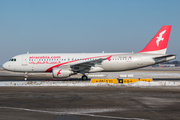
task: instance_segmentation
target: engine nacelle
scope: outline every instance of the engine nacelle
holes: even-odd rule
[[[52,73],[54,78],[55,77],[61,78],[65,77],[69,77],[73,72],[67,69],[53,68]]]

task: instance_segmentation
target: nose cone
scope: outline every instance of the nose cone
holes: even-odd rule
[[[8,68],[8,64],[6,63],[8,62],[4,63],[2,67],[3,67],[3,69],[7,70]]]

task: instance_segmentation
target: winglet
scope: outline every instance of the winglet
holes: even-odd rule
[[[164,25],[153,38],[142,51],[138,52],[141,53],[149,53],[162,54],[166,54],[166,51],[168,43],[171,30],[172,25]]]

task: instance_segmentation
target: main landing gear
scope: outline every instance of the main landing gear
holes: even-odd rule
[[[82,78],[82,80],[87,80],[89,78],[85,75],[83,75]]]

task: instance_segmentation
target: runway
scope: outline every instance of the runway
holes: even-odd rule
[[[43,78],[45,77],[39,78],[33,78],[29,77],[27,81],[83,81],[79,78],[80,79],[74,78],[65,78],[61,79],[55,78]],[[0,77],[0,81],[25,81],[24,78],[25,77]],[[153,78],[153,81],[180,81],[180,78]],[[92,79],[87,79],[89,80],[85,80],[87,81],[91,82],[89,81]]]
[[[95,75],[99,74],[104,75],[106,79],[116,79],[120,77],[120,74],[133,74],[134,76],[134,78],[153,78],[154,81],[164,80],[165,81],[180,81],[180,68],[178,67],[174,67],[176,68],[146,68],[135,70],[128,71],[122,72],[112,72],[94,73],[90,73],[90,75]],[[54,78],[52,77],[52,73],[29,73],[28,77],[28,81],[80,81],[82,75],[80,74],[75,75],[71,76],[68,78]],[[0,69],[0,81],[24,81],[24,73],[12,72],[6,71],[2,69]],[[93,78],[94,77],[89,77],[89,82],[91,78]],[[101,76],[100,78],[102,78]]]
[[[145,82],[140,84],[106,84],[91,84],[90,79],[86,81],[82,81],[78,77],[74,78],[56,79],[52,78],[52,76],[36,75],[30,75],[28,81],[24,81],[24,78],[22,74],[6,73],[0,72],[0,84],[2,85],[0,88],[0,120],[7,120],[12,119],[17,120],[21,119],[32,120],[96,120],[162,120],[178,120],[180,117],[179,111],[180,113],[180,89],[179,85],[174,87],[174,83],[179,82],[178,71],[175,77],[155,78],[154,81],[156,82],[149,83]],[[134,74],[139,75],[138,70]],[[167,83],[173,83],[168,86],[167,87]],[[161,83],[156,86],[156,84],[159,82]],[[170,76],[175,74],[171,73]],[[155,86],[149,86],[154,84]]]
[[[180,110],[180,87],[130,87],[125,86],[117,87],[107,86],[105,87],[0,87],[0,119],[7,120],[12,119],[17,120],[21,119],[32,120],[30,119],[37,120],[87,120],[118,120],[116,119],[125,120],[142,120],[146,119],[153,120],[178,120],[180,116],[179,112]]]

